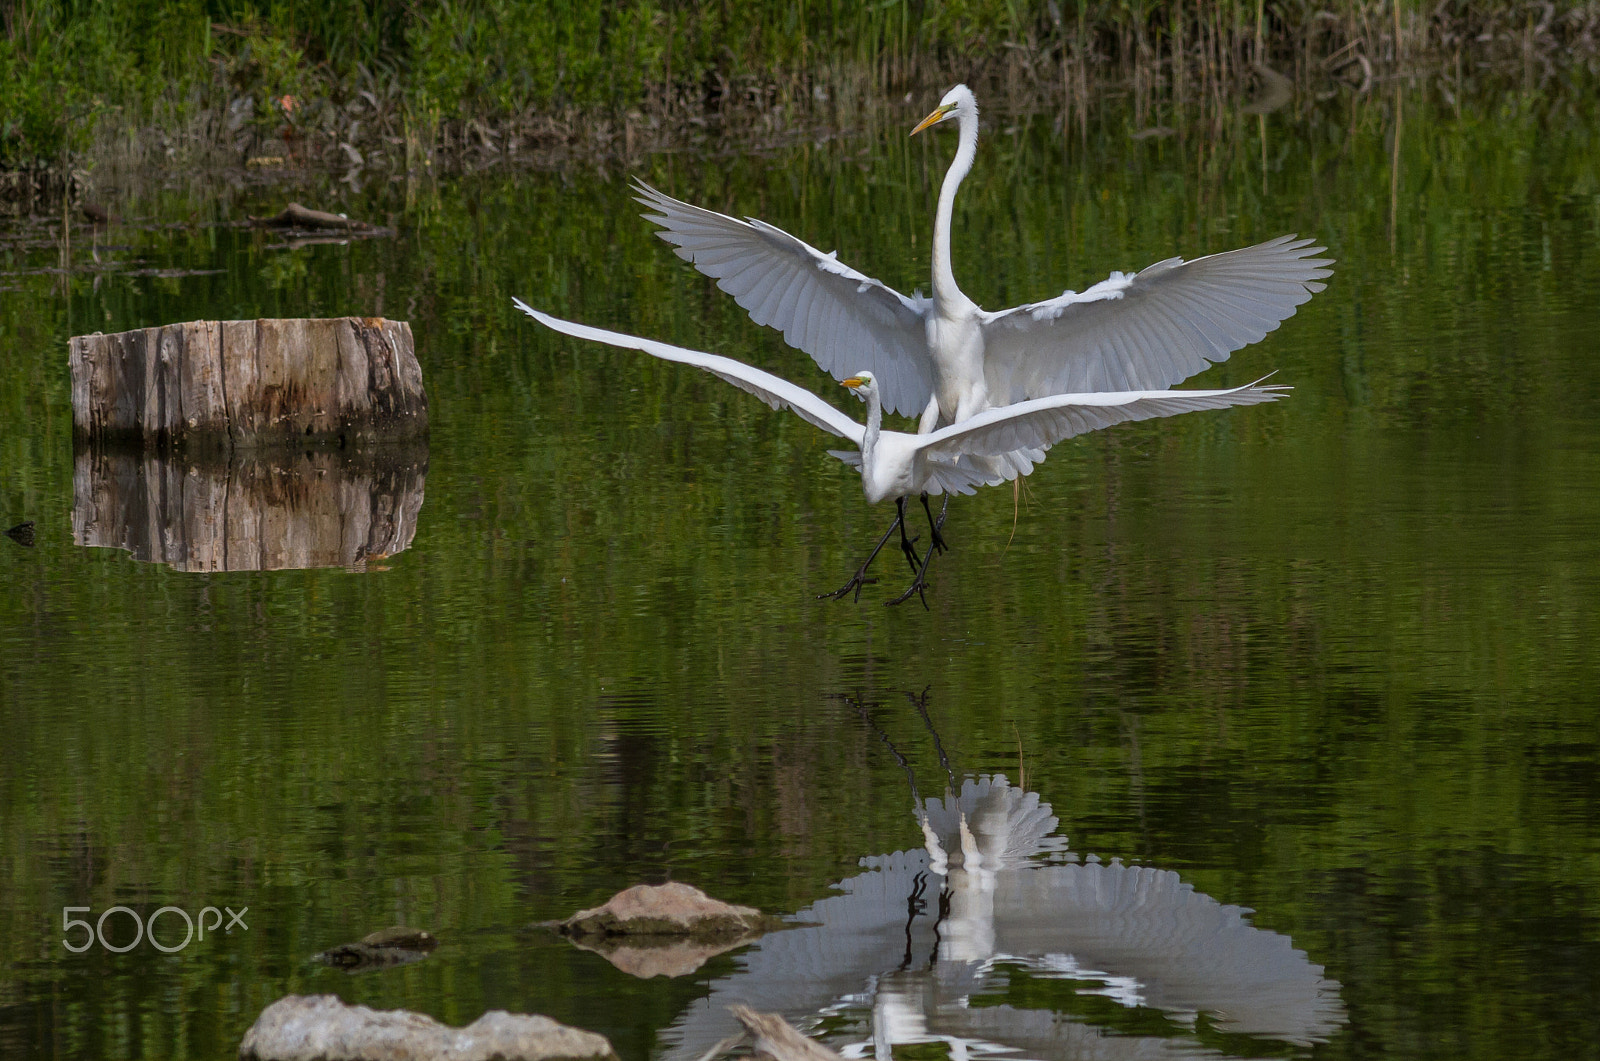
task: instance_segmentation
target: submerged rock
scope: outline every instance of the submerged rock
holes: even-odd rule
[[[450,1028],[423,1014],[400,1010],[378,1011],[359,1005],[347,1005],[333,995],[286,996],[265,1009],[247,1032],[239,1047],[239,1061],[418,1061],[443,1057],[455,1061],[563,1061],[595,1058],[614,1059],[615,1053],[606,1037],[567,1026],[543,1016],[490,1011],[465,1028]]]
[[[356,972],[407,964],[421,960],[439,945],[437,939],[424,930],[395,926],[371,933],[356,943],[341,944],[314,956],[313,960],[351,972]]]
[[[724,903],[687,884],[670,882],[662,885],[638,885],[620,892],[602,906],[582,911],[555,926],[562,934],[579,938],[628,936],[685,938],[700,941],[722,941],[760,934],[782,923],[753,908]]]

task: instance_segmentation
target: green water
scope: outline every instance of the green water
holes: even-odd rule
[[[988,308],[1046,297],[1167,256],[1204,254],[1294,231],[1318,236],[1340,262],[1329,286],[1278,332],[1193,383],[1240,384],[1274,370],[1295,392],[1279,404],[1122,427],[1059,445],[1025,485],[955,501],[927,610],[882,607],[905,575],[893,556],[858,604],[812,599],[842,583],[885,522],[818,431],[698,372],[551,336],[511,309],[512,295],[565,316],[727,353],[828,393],[838,388],[655,240],[626,196],[629,171],[691,201],[770,220],[903,291],[926,284],[931,206],[954,140],[903,135],[914,121],[756,158],[682,152],[618,166],[342,184],[335,175],[244,185],[187,177],[104,192],[131,225],[73,232],[71,283],[57,273],[59,222],[0,224],[0,525],[35,520],[35,546],[0,540],[0,1055],[91,1058],[227,1058],[261,1009],[283,994],[323,992],[465,1024],[490,1007],[544,1014],[610,1035],[624,1061],[659,1055],[665,1030],[743,967],[734,953],[679,979],[638,980],[534,927],[640,881],[680,880],[782,914],[821,900],[866,857],[919,846],[905,775],[858,707],[905,753],[927,796],[943,787],[938,755],[907,694],[920,692],[957,775],[1002,771],[1048,800],[1073,851],[1172,871],[1217,902],[1248,907],[1336,981],[1344,1022],[1316,1045],[1218,1034],[1006,965],[973,1003],[1051,1010],[1110,1035],[1147,1034],[1238,1056],[1570,1058],[1600,1042],[1600,357],[1600,122],[1586,91],[1480,93],[1468,102],[1422,86],[1138,142],[1116,107],[1063,140],[1047,117],[993,120],[957,209],[954,255],[964,289]],[[349,313],[409,320],[432,406],[424,499],[411,545],[367,569],[195,574],[76,544],[67,336],[183,320]],[[63,907],[248,907],[247,926],[173,952],[64,948]],[[229,223],[291,199],[396,225],[395,238],[291,249]],[[316,952],[398,922],[432,930],[442,947],[423,962],[353,977],[310,962]],[[862,1040],[860,1002],[790,1016],[847,1047]]]

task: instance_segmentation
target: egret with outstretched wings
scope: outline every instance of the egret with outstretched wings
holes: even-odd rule
[[[906,296],[770,224],[754,219],[746,221],[687,204],[637,181],[638,201],[655,211],[645,215],[682,257],[732,295],[757,323],[774,327],[838,380],[865,368],[877,380],[885,410],[918,418],[923,434],[995,407],[1062,393],[1158,390],[1168,388],[1268,335],[1324,285],[1332,260],[1315,257],[1326,248],[1292,235],[1190,261],[1171,257],[1130,275],[1119,272],[1085,290],[997,312],[984,311],[958,288],[952,269],[950,243],[954,196],[976,157],[979,112],[971,90],[958,84],[911,133],[954,119],[960,130],[958,149],[941,186],[932,241],[932,297]]]

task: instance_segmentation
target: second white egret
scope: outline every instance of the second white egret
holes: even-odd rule
[[[972,494],[978,487],[999,481],[986,458],[1029,449],[1043,450],[1064,439],[1120,423],[1271,401],[1282,397],[1288,388],[1258,383],[1224,390],[1138,390],[1055,395],[983,411],[960,422],[925,433],[914,434],[882,429],[883,400],[876,372],[864,369],[841,381],[868,405],[867,423],[861,424],[809,391],[763,370],[722,356],[563,320],[535,310],[516,298],[516,306],[546,326],[568,335],[642,352],[705,370],[761,399],[772,408],[788,408],[814,426],[854,444],[859,452],[829,451],[859,470],[865,495],[871,504],[894,498],[898,517],[845,587],[824,596],[842,597],[872,581],[865,576],[870,565],[897,525],[917,576],[909,589],[889,604],[897,604],[926,589],[925,574],[934,551],[931,545],[919,564],[904,529],[905,498],[921,493]]]

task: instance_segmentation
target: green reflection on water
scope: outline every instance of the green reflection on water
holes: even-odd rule
[[[0,276],[0,522],[38,521],[35,549],[0,540],[0,1048],[73,1057],[228,1055],[262,1006],[288,991],[324,991],[466,1024],[486,1008],[538,1011],[605,1032],[633,1060],[732,957],[679,982],[637,982],[529,927],[640,880],[685,879],[727,898],[787,912],[818,898],[862,856],[917,844],[902,774],[839,694],[859,695],[934,786],[938,762],[902,693],[931,687],[931,709],[959,770],[1018,770],[1054,805],[1075,848],[1178,870],[1218,901],[1248,905],[1342,982],[1351,1028],[1317,1052],[1332,1056],[1564,1057],[1600,1038],[1596,615],[1600,610],[1600,367],[1600,159],[1594,103],[1576,91],[1485,97],[1459,113],[1432,92],[1389,93],[1268,118],[1231,118],[1219,132],[1133,142],[1115,110],[1084,140],[1058,138],[1046,119],[994,123],[956,210],[955,271],[968,292],[990,308],[1086,286],[1109,272],[1298,231],[1322,238],[1340,263],[1330,286],[1273,336],[1195,381],[1217,387],[1277,370],[1296,393],[1279,405],[1121,428],[1061,445],[1025,485],[1018,524],[1004,489],[956,502],[929,612],[882,609],[892,578],[853,606],[810,599],[842,581],[883,521],[817,432],[699,373],[547,335],[509,308],[512,294],[566,316],[728,353],[831,393],[825,377],[668,252],[631,208],[621,173],[574,171],[295,189],[289,195],[401,227],[395,240],[290,249],[211,221],[276,210],[280,192],[131,191],[121,212],[189,227],[74,234],[74,254],[225,273],[172,278],[98,274]],[[414,542],[383,571],[192,575],[71,544],[73,471],[65,337],[185,319],[380,313],[412,322],[433,408],[426,496]],[[925,285],[930,206],[952,144],[892,129],[757,158],[660,157],[639,172],[674,195],[777,223],[903,291]],[[68,955],[59,944],[62,907],[249,905],[249,929],[183,951]],[[444,945],[424,963],[355,978],[308,964],[309,955],[396,921],[430,928]],[[50,265],[57,251],[10,243],[6,269]]]

